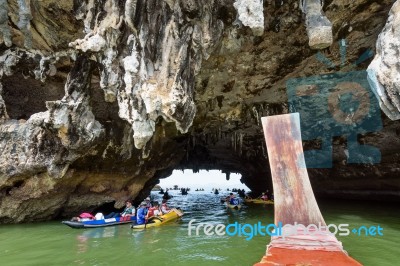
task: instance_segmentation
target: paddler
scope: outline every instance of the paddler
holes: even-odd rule
[[[164,199],[163,198],[162,203],[161,210],[163,214],[169,213],[170,212],[170,208],[168,207],[166,202],[168,201]]]
[[[238,198],[237,199],[233,193],[230,193],[229,199],[229,203],[230,205],[234,205],[236,206],[240,204],[240,200]]]
[[[156,200],[153,204],[153,207],[150,207],[148,210],[148,212],[146,216],[147,219],[152,218],[150,217],[161,216],[162,214],[162,213],[160,209],[159,205],[157,201]]]
[[[263,192],[261,196],[259,198],[264,201],[267,201],[268,199],[268,198],[267,194]]]
[[[137,212],[136,223],[136,224],[141,225],[141,224],[145,224],[146,220],[147,210],[147,204],[144,200],[140,205],[140,206]]]

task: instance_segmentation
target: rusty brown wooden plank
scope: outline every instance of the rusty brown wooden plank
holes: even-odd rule
[[[272,177],[275,203],[275,223],[281,222],[284,224],[293,224],[296,222],[305,225],[322,223],[320,225],[326,225],[318,206],[310,183],[303,152],[300,127],[300,118],[298,113],[288,114],[275,116],[263,117],[262,122],[267,148]]]

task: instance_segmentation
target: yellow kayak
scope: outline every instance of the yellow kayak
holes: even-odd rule
[[[239,210],[241,207],[240,203],[239,205],[232,205],[228,203],[227,202],[227,207],[231,208],[232,209]]]
[[[151,217],[147,224],[135,225],[132,226],[132,229],[142,229],[161,226],[162,225],[173,220],[175,220],[183,216],[183,212],[180,210],[174,208],[170,210],[170,212],[163,215],[159,217]]]
[[[264,201],[266,200],[256,199],[245,199],[244,202],[246,203],[261,204],[274,204],[274,201],[270,200]]]

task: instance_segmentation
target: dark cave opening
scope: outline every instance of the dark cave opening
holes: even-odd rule
[[[29,77],[27,78],[21,73],[17,73],[11,76],[6,76],[2,78],[3,90],[3,98],[6,104],[7,113],[11,119],[22,119],[27,120],[33,114],[40,112],[47,111],[46,104],[45,106],[46,101],[53,101],[62,99],[64,95],[64,79],[57,77],[51,77],[46,80],[46,84],[40,81]]]

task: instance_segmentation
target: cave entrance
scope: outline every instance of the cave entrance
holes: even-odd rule
[[[197,172],[193,172],[193,170],[174,170],[171,176],[164,179],[160,179],[160,183],[155,186],[154,190],[158,190],[161,188],[165,191],[167,188],[171,191],[179,191],[183,188],[185,189],[189,189],[189,191],[198,191],[213,192],[216,188],[221,192],[234,191],[239,189],[243,189],[247,192],[251,191],[241,180],[241,174],[234,173],[230,174],[226,174],[219,170],[201,170]]]

